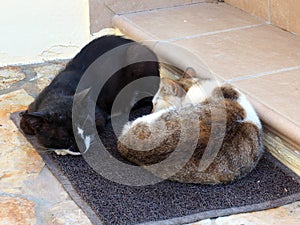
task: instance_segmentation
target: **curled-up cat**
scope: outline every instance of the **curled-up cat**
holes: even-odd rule
[[[211,80],[201,81],[194,77],[185,76],[178,80],[161,79],[160,88],[153,100],[153,113],[139,118],[126,124],[118,140],[118,149],[122,156],[132,162],[143,167],[162,179],[169,179],[175,181],[187,183],[216,184],[230,182],[243,177],[253,170],[261,157],[263,152],[262,135],[262,128],[258,117],[251,105],[244,95],[230,85],[213,86]],[[177,94],[177,100],[173,101],[176,96],[168,96]]]
[[[104,129],[106,122],[110,117],[112,106],[115,99],[119,92],[128,84],[140,78],[151,76],[159,77],[159,66],[157,58],[154,52],[144,45],[122,37],[110,35],[101,37],[92,41],[83,48],[66,66],[55,78],[37,97],[29,106],[26,112],[22,113],[21,117],[20,127],[26,134],[35,135],[40,145],[47,148],[60,149],[71,149],[65,153],[72,153],[72,149],[78,150],[74,139],[74,135],[72,127],[72,108],[74,96],[77,87],[86,70],[97,58],[114,49],[122,46],[122,50],[119,55],[113,55],[110,59],[112,68],[117,60],[119,65],[125,65],[121,68],[108,79],[101,90],[96,103],[95,114],[96,125],[98,130]],[[137,89],[132,91],[129,102],[125,102],[124,107],[131,107],[134,102],[137,92],[142,92],[142,89]],[[157,90],[160,82],[155,83],[147,84]],[[97,71],[95,79],[101,79],[101,71]],[[149,60],[140,61],[143,57]],[[130,64],[127,62],[137,62]]]

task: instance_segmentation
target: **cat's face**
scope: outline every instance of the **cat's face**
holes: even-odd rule
[[[65,116],[57,114],[51,115],[45,112],[34,112],[30,113],[26,111],[22,116],[20,125],[22,130],[27,134],[34,135],[37,137],[39,144],[47,148],[68,149],[73,145],[74,141],[73,135],[71,118],[65,118]]]
[[[153,99],[153,111],[151,112],[156,112],[162,109],[164,109],[172,106],[177,107],[183,106],[189,104],[197,104],[203,102],[211,96],[212,92],[217,85],[217,83],[212,80],[202,80],[197,76],[196,71],[192,68],[187,68],[180,79],[174,80],[167,78],[162,78],[160,84],[159,90],[156,94]]]
[[[184,90],[180,84],[179,84],[174,80],[167,78],[162,78],[160,84],[159,90],[153,98],[152,102],[153,104],[153,108],[152,112],[156,112],[163,109],[171,107],[176,107],[180,106],[186,94],[185,90]]]
[[[153,113],[158,111],[172,106],[177,107],[192,103],[193,104],[198,103],[204,101],[207,97],[204,89],[207,83],[208,82],[203,82],[197,77],[196,73],[192,68],[188,68],[184,73],[181,78],[177,80],[173,80],[168,78],[162,78],[160,84],[159,90],[156,94],[153,99]]]

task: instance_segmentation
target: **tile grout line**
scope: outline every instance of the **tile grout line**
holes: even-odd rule
[[[126,22],[130,24],[136,29],[139,31],[144,33],[145,35],[154,40],[157,40],[158,38],[150,33],[144,30],[139,26],[131,21],[131,20],[126,17],[122,17],[126,20]]]
[[[225,80],[226,82],[231,83],[239,81],[241,81],[254,78],[260,77],[268,75],[278,74],[278,73],[291,71],[295,70],[300,69],[300,66],[296,66],[294,67],[290,67],[276,70],[260,73],[251,75],[247,75],[230,79]]]
[[[225,33],[233,31],[237,31],[252,28],[259,27],[267,24],[265,23],[262,23],[258,24],[250,25],[239,27],[233,28],[221,30],[209,32],[187,36],[186,36],[175,38],[167,39],[163,41],[172,42],[173,42],[177,41],[190,39],[195,38],[204,37],[206,36],[218,34]]]
[[[115,15],[124,16],[139,14],[142,14],[151,12],[156,11],[161,11],[175,8],[173,9],[184,7],[188,7],[196,5],[205,4],[214,4],[216,3],[204,2],[189,2],[191,3],[183,4],[179,4],[171,6],[163,6],[156,8],[142,10],[127,12],[117,14]]]

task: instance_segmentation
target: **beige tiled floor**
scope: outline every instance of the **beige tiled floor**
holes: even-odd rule
[[[154,39],[167,40],[174,40],[187,37],[208,34],[209,32],[222,31],[230,29],[260,25],[265,22],[252,17],[242,11],[226,5],[206,3],[191,5],[165,9],[154,10],[150,13],[144,12],[129,14],[123,17],[127,19],[128,23],[146,33]],[[119,21],[115,20],[116,24]]]
[[[177,41],[176,43],[193,50],[204,60],[213,71],[226,79],[239,78],[246,76],[256,76],[257,74],[270,73],[274,71],[294,67],[300,67],[300,38],[294,35],[277,28],[270,25],[262,25],[262,26],[216,34],[203,37]]]

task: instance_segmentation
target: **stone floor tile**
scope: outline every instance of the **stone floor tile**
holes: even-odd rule
[[[10,119],[10,113],[26,109],[28,104],[33,100],[24,90],[19,90],[5,95],[0,95],[0,180],[0,224],[36,224],[35,220],[39,224],[90,224],[89,220],[79,207],[70,200],[68,195],[59,182],[45,166],[44,168],[44,162],[36,151],[29,143],[24,136]],[[2,195],[13,196],[22,196],[33,201],[31,205],[26,200],[16,200],[8,201],[5,197],[5,202],[1,201]],[[31,214],[29,207],[34,208],[35,214]],[[12,214],[12,210],[15,210],[15,215]],[[25,212],[29,214],[23,214],[23,207]],[[64,211],[64,214],[59,213]],[[2,217],[2,214],[7,215]]]
[[[247,14],[240,10],[222,3],[218,4],[212,3],[202,3],[194,5],[177,7],[150,11],[151,12],[143,12],[131,14],[127,14],[123,16],[118,16],[114,18],[114,23],[118,28],[118,24],[124,25],[123,20],[128,23],[124,26],[119,26],[120,30],[127,35],[132,36],[128,32],[133,28],[140,31],[139,33],[143,32],[149,34],[149,38],[157,39],[161,40],[183,38],[194,35],[203,35],[212,32],[254,25],[262,24],[263,22]]]
[[[208,66],[213,72],[226,79],[230,79],[245,76],[249,76],[294,67],[300,66],[300,37],[284,31],[270,25],[264,25],[258,27],[234,31],[196,38],[178,41],[175,43],[196,53]]]
[[[33,80],[36,80],[38,90],[40,91],[50,84],[50,83],[59,72],[64,68],[66,64],[64,63],[55,63],[57,64],[53,64],[41,66],[34,68],[34,72],[36,73],[36,77],[33,78]]]
[[[20,90],[4,95],[0,95],[0,166],[0,190],[9,193],[19,193],[23,183],[28,177],[37,176],[43,167],[44,163],[39,155],[35,150],[28,142],[12,121],[10,119],[10,113],[18,111],[25,110],[32,99],[24,90]]]
[[[91,223],[84,213],[78,207],[73,201],[69,200],[67,200],[53,207],[50,211],[52,219],[52,223],[50,224],[61,225],[67,225],[65,224],[72,225],[91,225]]]
[[[49,170],[47,167],[44,167],[39,174],[35,177],[31,177],[25,180],[21,188],[21,194],[25,196],[27,196],[31,199],[35,199],[36,202],[39,203],[39,206],[43,205],[49,207],[54,207],[52,206],[60,203],[68,199],[69,197],[68,195],[62,186],[62,185],[54,176]]]
[[[25,180],[22,189],[22,195],[26,196],[31,199],[34,199],[36,203],[35,211],[38,224],[79,224],[90,224],[90,221],[80,208],[72,201],[60,183],[49,170],[47,167],[44,167],[40,174],[37,177]]]
[[[16,66],[6,66],[8,67],[4,67],[0,68],[0,90],[8,89],[13,84],[25,78],[25,74],[22,72],[20,67]]]
[[[36,223],[35,215],[34,210],[35,205],[34,203],[22,198],[17,198],[2,196],[0,196],[0,224],[3,225],[35,225]]]

